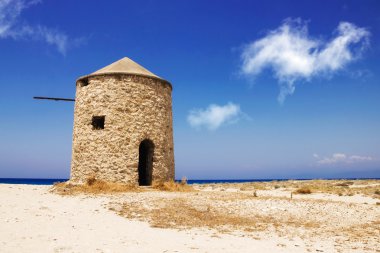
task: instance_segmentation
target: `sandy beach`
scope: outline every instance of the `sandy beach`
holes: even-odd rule
[[[233,184],[194,185],[194,190],[186,192],[167,192],[150,189],[138,192],[92,195],[87,194],[61,195],[51,192],[52,186],[20,185],[0,184],[0,242],[1,252],[379,252],[380,217],[379,180],[354,182],[346,185],[315,190],[310,194],[298,194],[294,193],[297,182],[285,182]],[[339,184],[334,181],[328,184]]]

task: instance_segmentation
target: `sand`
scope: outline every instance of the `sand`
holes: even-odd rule
[[[321,193],[314,193],[310,195],[294,195],[291,200],[289,189],[256,190],[257,197],[249,190],[242,190],[236,186],[199,186],[197,192],[165,192],[153,191],[91,196],[87,195],[61,196],[50,192],[51,186],[18,185],[0,184],[0,252],[273,252],[380,252],[379,240],[380,230],[380,205],[376,204],[380,200],[375,197],[362,195],[344,196]],[[184,208],[191,208],[191,215],[201,215],[195,221],[183,219]],[[248,228],[240,223],[240,219],[248,221]],[[224,221],[227,226],[219,227],[218,221]],[[213,223],[203,219],[211,216]],[[168,217],[178,220],[174,222],[168,221]],[[200,225],[204,221],[206,227]],[[171,211],[165,215],[165,210]]]

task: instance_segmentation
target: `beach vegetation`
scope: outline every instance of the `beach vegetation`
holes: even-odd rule
[[[355,183],[351,181],[345,181],[343,182],[339,182],[335,184],[336,186],[345,187],[349,187]]]
[[[82,184],[74,184],[69,182],[65,182],[57,183],[53,185],[52,191],[61,195],[67,195],[88,194],[106,194],[126,192],[135,191],[133,192],[141,191],[137,186],[118,183],[108,182],[101,180],[96,179],[96,178],[92,176],[86,179],[86,183]]]
[[[234,202],[238,203],[240,200],[235,193],[207,193],[204,192],[200,194],[196,193],[186,193],[187,197],[170,195],[170,199],[160,196],[160,198],[152,201],[146,205],[142,205],[138,202],[134,201],[129,201],[121,204],[121,209],[117,208],[119,214],[124,217],[137,220],[149,222],[152,227],[165,228],[187,229],[196,228],[209,228],[223,233],[227,233],[239,230],[242,231],[256,232],[263,231],[270,229],[281,230],[285,227],[291,227],[316,228],[320,226],[318,221],[311,219],[304,219],[300,220],[293,216],[281,217],[271,214],[260,214],[256,212],[248,213],[242,213],[232,205],[228,205]],[[218,202],[217,206],[210,199]]]
[[[188,179],[184,178],[178,183],[172,180],[165,182],[153,182],[152,188],[143,188],[136,185],[130,184],[125,184],[105,181],[97,179],[95,175],[90,175],[86,180],[84,184],[74,184],[70,182],[66,182],[56,183],[53,186],[52,191],[61,195],[91,194],[109,194],[127,192],[138,192],[154,190],[164,191],[179,192],[187,192],[194,191],[193,187],[187,184],[187,180]]]
[[[179,192],[186,192],[195,191],[195,189],[187,183],[187,178],[185,177],[183,177],[180,182],[175,182],[174,180],[170,180],[165,182],[159,181],[160,182],[155,181],[153,182],[152,187],[153,189],[162,190],[160,191]]]
[[[234,188],[240,189],[240,192],[245,192],[248,194],[255,190],[264,190],[264,191],[276,189],[276,186],[280,186],[280,189],[284,191],[292,191],[296,193],[295,191],[300,188],[309,188],[312,193],[322,193],[338,195],[340,194],[351,196],[356,195],[360,195],[378,198],[380,198],[380,194],[378,194],[380,185],[380,180],[373,179],[367,180],[327,180],[316,179],[312,180],[285,180],[280,183],[278,181],[258,182],[232,183],[222,183],[215,185],[202,184],[195,187],[200,190],[211,186],[213,190],[223,191],[223,189]]]
[[[310,188],[306,187],[300,187],[302,188],[298,188],[295,192],[295,193],[300,194],[311,194],[312,192]]]

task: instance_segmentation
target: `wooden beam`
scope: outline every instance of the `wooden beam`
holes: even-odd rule
[[[33,99],[46,100],[62,101],[75,101],[75,99],[66,98],[62,98],[46,97],[42,97],[36,96],[34,97],[33,98]]]

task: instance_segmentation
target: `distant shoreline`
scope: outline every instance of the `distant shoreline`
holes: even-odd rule
[[[293,180],[350,180],[380,180],[380,178],[290,178],[288,179],[191,179],[187,180],[187,184],[207,184],[230,183],[239,183],[260,182],[284,181]],[[54,183],[66,181],[70,179],[56,178],[16,178],[0,178],[0,184],[15,184],[38,185],[53,185]],[[176,181],[180,181],[178,178]]]

